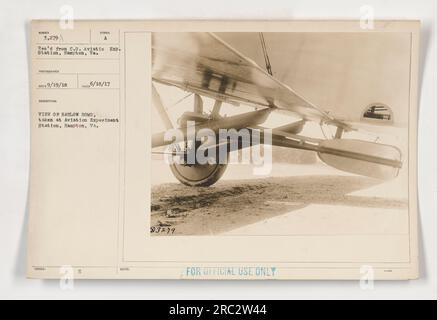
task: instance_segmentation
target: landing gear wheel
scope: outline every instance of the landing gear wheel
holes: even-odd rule
[[[219,180],[226,170],[227,164],[195,164],[190,166],[182,164],[171,164],[170,167],[173,173],[178,180],[182,183],[188,186],[197,187],[204,187],[209,186],[215,183]]]

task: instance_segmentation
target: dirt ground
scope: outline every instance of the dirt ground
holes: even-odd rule
[[[151,226],[158,230],[171,230],[171,235],[212,235],[224,233],[268,219],[273,219],[278,216],[289,214],[313,205],[326,205],[347,208],[363,208],[398,209],[405,211],[407,207],[407,201],[400,199],[381,197],[373,195],[362,195],[359,191],[365,189],[370,189],[381,184],[381,181],[358,176],[330,175],[306,175],[302,176],[270,177],[261,179],[239,180],[222,180],[213,186],[205,188],[192,188],[176,183],[163,183],[152,186]],[[169,232],[156,232],[151,235],[169,235]]]

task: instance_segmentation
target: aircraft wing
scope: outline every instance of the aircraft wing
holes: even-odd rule
[[[250,59],[244,56],[214,34],[202,33],[152,33],[152,57],[153,61],[152,72],[153,81],[178,87],[184,90],[206,96],[229,103],[241,103],[256,106],[270,107],[295,113],[303,119],[326,123],[341,127],[346,130],[352,129],[348,124],[336,119],[301,96],[288,86],[276,79]]]

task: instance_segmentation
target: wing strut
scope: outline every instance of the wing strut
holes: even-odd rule
[[[154,105],[158,112],[158,113],[166,128],[168,130],[173,128],[173,126],[172,122],[169,117],[162,102],[161,98],[154,84],[152,84],[152,100]]]
[[[264,58],[266,66],[266,68],[268,72],[272,77],[273,75],[272,70],[268,54],[263,33],[259,33],[261,44],[263,51]]]

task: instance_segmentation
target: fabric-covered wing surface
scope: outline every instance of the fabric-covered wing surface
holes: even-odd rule
[[[300,96],[290,88],[273,77],[251,60],[238,52],[212,33],[152,33],[153,80],[162,83],[175,86],[185,90],[207,96],[230,103],[242,103],[259,106],[272,107],[293,112],[305,119],[316,121],[322,121],[346,128],[350,126],[335,119]]]

